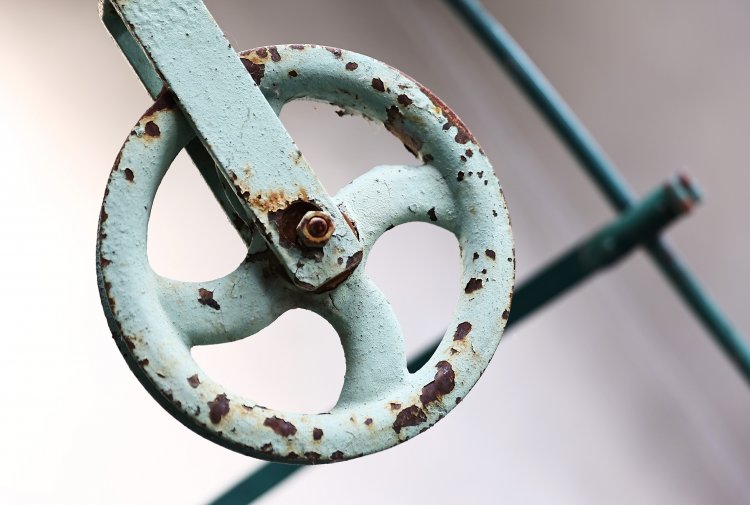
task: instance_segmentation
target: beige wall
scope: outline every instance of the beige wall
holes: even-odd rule
[[[110,166],[130,127],[149,104],[144,91],[98,20],[94,0],[0,2],[0,228],[2,249],[0,303],[4,337],[0,361],[0,503],[204,503],[260,463],[210,444],[188,431],[159,408],[130,374],[111,340],[99,305],[94,272],[94,242],[99,206]],[[572,503],[745,503],[750,495],[750,393],[642,254],[514,329],[471,396],[438,426],[405,445],[359,461],[306,471],[266,498],[265,503]],[[487,1],[571,104],[641,195],[679,170],[696,176],[706,193],[705,205],[669,235],[738,327],[750,332],[747,213],[743,195],[749,181],[750,4],[742,0],[565,0]],[[613,217],[601,197],[489,58],[441,2],[424,0],[209,1],[209,6],[237,49],[284,42],[314,42],[347,48],[379,58],[407,72],[442,96],[467,122],[492,159],[511,205],[521,279],[576,239]],[[197,355],[207,370],[228,385],[278,407],[314,410],[334,401],[344,365],[334,332],[319,319],[297,313],[257,336],[227,349],[198,350]],[[423,226],[385,236],[368,268],[391,299],[407,330],[409,350],[418,350],[446,324],[456,294],[456,243]],[[245,253],[218,211],[196,212],[211,197],[184,159],[170,173],[156,204],[150,255],[158,271],[179,277],[206,278],[228,272]],[[374,165],[410,161],[402,147],[377,127],[337,117],[325,106],[298,105],[285,112],[284,120],[331,192]],[[316,379],[308,382],[269,383],[267,375],[280,367]],[[419,293],[397,288],[404,276],[420,279]],[[408,253],[426,245],[435,252],[427,263]]]

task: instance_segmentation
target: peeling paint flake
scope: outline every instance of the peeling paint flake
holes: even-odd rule
[[[271,417],[264,420],[264,426],[271,428],[275,433],[281,436],[286,437],[294,436],[297,432],[297,428],[293,424],[286,421],[280,418],[276,417]]]
[[[209,408],[209,418],[213,424],[219,424],[224,416],[228,414],[230,410],[230,401],[225,394],[219,394],[214,400],[207,403]]]

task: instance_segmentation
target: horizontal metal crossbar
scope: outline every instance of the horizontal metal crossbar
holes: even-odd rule
[[[688,212],[699,201],[699,195],[695,187],[685,177],[677,177],[653,192],[641,202],[627,211],[623,215],[556,259],[519,287],[515,294],[513,307],[507,329],[561,295],[571,290],[603,269],[612,266],[625,258],[637,247],[647,243],[678,218]],[[303,468],[304,466],[267,463],[240,482],[210,505],[245,505],[252,502]],[[431,358],[436,348],[431,345],[408,362],[409,371],[419,370]]]

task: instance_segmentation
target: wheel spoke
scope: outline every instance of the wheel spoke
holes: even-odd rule
[[[380,236],[393,227],[409,222],[427,222],[451,230],[455,228],[457,216],[455,210],[454,197],[438,169],[430,165],[414,166],[395,166],[386,165],[376,167],[354,181],[340,191],[336,198],[337,202],[342,202],[351,213],[367,251],[369,251]]]
[[[297,305],[315,311],[328,320],[338,330],[345,353],[347,366],[344,386],[336,409],[377,399],[387,391],[393,391],[405,383],[408,373],[406,366],[405,347],[402,329],[390,304],[383,293],[364,273],[364,262],[348,281],[332,292],[311,297],[304,295],[297,296]],[[381,235],[394,226],[413,221],[435,222],[433,218],[439,212],[442,226],[452,228],[455,215],[452,196],[440,173],[430,165],[418,166],[379,166],[358,178],[340,192],[335,199],[353,219],[364,245],[366,254]]]
[[[267,257],[271,253],[266,251],[249,255],[235,271],[223,278],[205,283],[183,282],[165,278],[158,278],[159,294],[162,307],[188,346],[217,344],[235,341],[256,333],[273,323],[278,317],[291,308],[289,296],[284,292],[288,290],[285,282],[279,282],[277,275],[270,275]]]
[[[320,295],[299,297],[299,306],[317,313],[330,322],[339,334],[346,358],[346,374],[343,388],[336,409],[377,399],[386,391],[393,390],[403,384],[408,373],[402,332],[397,318],[385,296],[365,274],[361,268],[352,275],[348,281],[332,292]]]

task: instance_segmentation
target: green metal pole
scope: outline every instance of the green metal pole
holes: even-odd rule
[[[576,246],[543,269],[520,287],[514,295],[512,312],[507,326],[509,328],[554,299],[577,286],[599,271],[613,265],[624,258],[637,247],[652,240],[679,217],[687,213],[698,201],[700,197],[695,187],[685,178],[678,177],[654,191],[640,203],[622,215],[616,220]],[[263,495],[304,467],[300,466],[268,463],[244,479],[210,505],[247,505]],[[419,370],[430,358],[436,347],[431,345],[408,363],[409,371]]]
[[[635,198],[620,176],[614,164],[607,156],[537,67],[497,20],[476,0],[446,0],[479,38],[534,105],[615,208],[621,212],[635,205]],[[721,312],[683,262],[663,239],[656,237],[647,246],[648,252],[664,274],[746,380],[750,385],[750,347]]]

